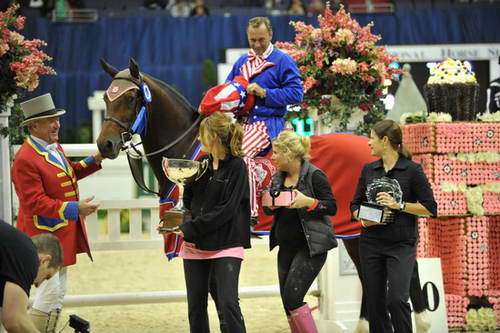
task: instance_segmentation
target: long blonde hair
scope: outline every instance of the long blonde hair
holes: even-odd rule
[[[221,112],[215,112],[202,120],[200,126],[200,134],[203,135],[207,131],[215,136],[215,140],[217,140],[221,147],[225,149],[225,152],[234,156],[239,157],[245,156],[242,148],[243,130],[240,124],[234,123],[231,117]]]
[[[273,148],[277,149],[285,155],[291,158],[300,160],[305,158],[309,158],[309,154],[311,147],[310,138],[307,136],[300,136],[294,132],[290,130],[285,130],[278,135],[272,142]]]

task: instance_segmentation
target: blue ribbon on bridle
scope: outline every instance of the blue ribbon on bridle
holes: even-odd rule
[[[130,128],[132,132],[137,134],[142,135],[147,133],[147,118],[148,110],[147,106],[152,102],[152,96],[149,88],[146,82],[142,82],[140,86],[142,97],[144,103],[139,112],[134,122]]]

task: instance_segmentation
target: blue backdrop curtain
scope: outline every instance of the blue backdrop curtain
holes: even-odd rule
[[[56,23],[43,19],[28,19],[24,32],[27,38],[39,38],[49,43],[45,50],[53,59],[51,64],[57,72],[57,76],[43,76],[39,88],[25,98],[48,92],[52,93],[57,106],[68,110],[67,114],[62,118],[63,126],[74,127],[92,118],[87,106],[87,98],[96,90],[104,90],[110,85],[110,78],[100,69],[99,58],[104,58],[118,69],[127,67],[129,57],[135,57],[142,71],[173,85],[195,106],[199,103],[203,91],[207,89],[201,81],[202,62],[208,58],[216,64],[222,60],[222,50],[226,48],[247,48],[246,25],[250,17],[231,17],[178,18],[162,17],[105,18],[93,23]],[[500,42],[500,8],[473,8],[464,10],[422,11],[397,12],[392,14],[352,15],[362,26],[374,21],[373,32],[382,36],[382,44],[393,45],[406,44],[478,43]],[[270,17],[273,25],[274,41],[292,41],[294,37],[293,27],[289,25],[289,20],[300,21],[317,26],[316,17]]]

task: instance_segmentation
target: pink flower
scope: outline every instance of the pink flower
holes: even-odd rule
[[[393,79],[393,75],[400,71],[389,66],[395,59],[385,48],[376,46],[381,37],[371,32],[372,23],[363,27],[346,12],[342,5],[338,11],[333,12],[327,3],[325,11],[318,18],[319,28],[304,23],[300,21],[289,23],[295,28],[295,38],[293,43],[276,43],[276,46],[286,51],[298,64],[304,86],[304,102],[319,109],[324,107],[327,113],[325,101],[319,96],[327,94],[337,96],[341,102],[348,106],[353,107],[359,106],[368,112],[373,112],[373,117],[368,117],[374,122],[379,120],[382,114],[378,103],[382,95],[382,85],[386,79]],[[343,111],[331,111],[335,119],[344,117]],[[366,91],[367,83],[376,89],[372,91]]]
[[[13,42],[17,44],[22,44],[24,40],[24,36],[14,31],[11,31],[9,35],[11,42]]]
[[[307,93],[312,87],[318,83],[319,82],[315,79],[311,77],[308,77],[304,83],[303,82],[304,88],[304,92]]]
[[[355,38],[353,32],[347,29],[339,29],[335,34],[334,42],[338,42],[342,41],[349,45],[353,43]]]
[[[0,56],[2,56],[10,49],[8,44],[3,40],[0,40]]]
[[[347,75],[345,74],[352,74],[357,71],[357,66],[356,61],[355,61],[350,58],[342,59],[344,58],[338,58],[340,59],[336,59],[330,67],[331,72]]]
[[[317,49],[314,53],[315,63],[318,68],[323,68],[324,60],[324,54],[322,50],[321,49]]]
[[[46,44],[39,39],[29,40],[25,40],[24,36],[17,32],[10,30],[10,27],[20,30],[24,28],[25,18],[21,16],[16,17],[15,13],[20,5],[14,5],[4,12],[0,12],[0,56],[9,53],[8,60],[4,62],[7,72],[14,76],[14,80],[9,80],[1,83],[5,91],[0,91],[0,95],[6,93],[10,94],[22,92],[24,89],[30,91],[34,90],[39,84],[39,75],[46,74],[55,74],[54,70],[50,67],[45,65],[44,62],[52,59],[46,54],[38,48]],[[3,76],[0,80],[4,80]]]
[[[363,62],[358,63],[358,66],[362,73],[363,72],[368,72],[369,68],[369,66],[365,61],[361,61]]]

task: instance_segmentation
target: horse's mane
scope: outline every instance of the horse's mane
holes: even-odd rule
[[[181,95],[178,91],[168,84],[160,80],[155,78],[148,75],[145,75],[161,88],[172,98],[180,105],[185,109],[197,114],[196,110],[183,95]]]

